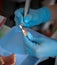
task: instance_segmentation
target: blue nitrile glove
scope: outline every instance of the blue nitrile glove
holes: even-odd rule
[[[26,37],[24,36],[24,44],[25,44],[26,49],[30,55],[37,57],[37,58],[43,58],[43,57],[54,57],[54,56],[57,56],[57,41],[53,39],[51,39],[43,35],[39,34],[37,38],[31,35],[31,33],[30,32],[28,32],[28,37]],[[32,41],[35,41],[35,42],[32,42]],[[37,43],[36,43],[37,42]]]
[[[15,14],[14,21],[15,19],[16,25],[20,25],[19,24],[23,23],[23,8],[19,8],[21,9],[17,9],[14,14]]]
[[[36,10],[30,9],[28,14],[25,18],[24,16],[24,12],[23,8],[21,8],[15,11],[15,21],[17,24],[21,24],[24,20],[24,26],[29,27],[30,27],[41,24],[42,23],[44,23],[51,20],[52,14],[51,16],[51,11],[48,9],[50,8],[44,7],[43,8],[37,9]]]

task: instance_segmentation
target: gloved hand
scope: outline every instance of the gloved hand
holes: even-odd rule
[[[15,18],[14,18],[16,23],[18,24],[22,24],[20,23],[24,22],[24,26],[29,27],[30,27],[41,24],[42,23],[44,23],[51,20],[51,11],[46,7],[44,7],[36,10],[30,9],[28,15],[25,17],[23,16],[24,12],[23,8],[21,8],[15,11]]]
[[[43,35],[39,34],[37,38],[33,36],[29,31],[28,33],[28,37],[25,37],[24,35],[24,42],[26,49],[29,54],[30,55],[34,56],[38,58],[48,57],[52,57],[57,56],[57,41],[49,38]],[[32,42],[33,41],[35,42]],[[36,44],[36,42],[37,42],[37,43]]]

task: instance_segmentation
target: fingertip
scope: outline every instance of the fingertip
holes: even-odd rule
[[[31,20],[32,16],[31,15],[27,15],[24,19],[25,24],[26,23],[29,23]]]
[[[31,33],[29,31],[28,34],[28,38],[31,40],[33,40],[33,37]]]

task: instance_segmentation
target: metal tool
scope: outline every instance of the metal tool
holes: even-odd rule
[[[24,35],[27,36],[27,32],[26,28],[25,28],[21,25],[18,26],[21,28]]]
[[[29,12],[29,9],[31,0],[26,0],[25,4],[24,13],[24,17],[26,17],[28,12]],[[24,24],[24,22],[22,22],[21,26],[25,25]]]
[[[26,17],[26,16],[29,11],[30,4],[31,0],[26,0],[24,12],[24,17]]]
[[[30,1],[32,0],[26,0],[25,4],[24,13],[24,17],[26,17],[26,16],[29,11]],[[21,31],[25,31],[23,29],[24,21],[23,23],[18,26],[23,30]]]

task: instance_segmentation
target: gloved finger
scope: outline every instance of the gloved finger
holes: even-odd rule
[[[15,16],[14,21],[15,19],[16,25],[17,25],[21,24],[23,21],[23,8],[19,8],[21,9],[17,9],[15,12]]]
[[[34,9],[30,9],[29,12],[30,15],[32,12],[36,12],[36,10]]]
[[[32,24],[34,22],[30,21],[32,20],[32,17],[31,17],[27,16],[29,17],[24,18],[24,25],[22,26],[28,27],[32,27],[36,25]]]
[[[20,14],[22,14],[23,16],[24,9],[22,8],[18,9],[17,9],[14,14],[17,16]]]
[[[25,18],[24,16],[24,23],[27,24],[31,21],[32,17],[29,13]]]
[[[43,43],[43,42],[48,40],[46,39],[50,39],[49,38],[41,34],[38,34],[38,37],[33,36],[29,31],[28,33],[28,38],[32,41],[37,42],[39,44]]]
[[[29,55],[36,56],[35,53],[36,55],[36,48],[37,50],[40,46],[37,44],[33,42],[26,37],[24,35],[24,40],[25,44],[24,42],[25,46],[25,47],[27,51],[29,54]],[[38,53],[38,52],[37,51],[37,53]]]
[[[32,14],[28,14],[24,19],[24,26],[27,27],[32,27],[39,24],[37,23],[39,22],[35,22],[38,18],[37,17],[35,18],[33,17],[37,15],[32,13],[30,13]],[[33,18],[34,18],[34,19],[33,20]]]
[[[25,18],[24,16],[24,23],[28,23],[26,24],[30,23],[30,22],[32,18],[32,15],[35,13],[31,13],[36,11],[34,10],[30,9],[29,12]]]
[[[32,26],[28,23],[24,23],[24,25],[23,26],[27,28],[29,27],[33,27],[33,24]]]
[[[23,21],[23,17],[21,16],[17,17],[16,15],[14,18],[14,20],[16,23],[16,25],[18,25],[22,23]]]
[[[33,49],[37,48],[36,47],[36,44],[34,43],[26,37],[24,35],[24,40],[26,47]]]
[[[41,40],[37,37],[33,36],[30,32],[26,33],[28,34],[28,38],[32,41],[30,42],[34,42],[36,44],[37,42],[37,44],[41,43]]]

